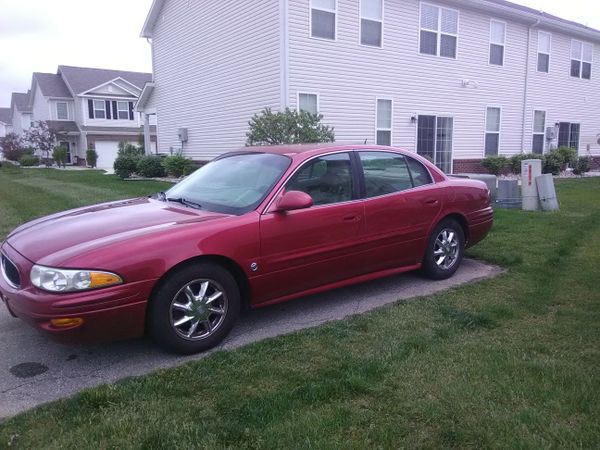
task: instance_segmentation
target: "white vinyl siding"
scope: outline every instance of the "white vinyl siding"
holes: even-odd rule
[[[311,30],[311,37],[324,39],[335,40],[336,38],[337,6],[337,0],[311,0],[311,12],[310,16]]]
[[[420,41],[419,50],[421,54],[425,54],[450,58],[456,58],[457,53],[459,12],[455,10],[441,7],[426,3],[421,3],[420,18]]]
[[[319,108],[318,95],[311,93],[298,93],[298,110],[308,112],[312,114],[318,114]]]
[[[537,63],[537,72],[549,73],[551,46],[552,36],[550,33],[539,31],[538,34],[538,40]]]
[[[489,63],[492,65],[504,66],[506,34],[506,24],[507,23],[495,20],[490,20],[490,34],[489,57]]]
[[[390,99],[386,99],[378,98],[376,101],[376,145],[392,146],[392,134],[393,112],[393,101]]]
[[[383,16],[384,0],[360,0],[360,43],[363,45],[378,47],[382,47],[383,33]]]
[[[500,107],[487,107],[486,112],[485,142],[484,143],[485,155],[499,155],[500,140],[501,122],[502,111]]]
[[[545,140],[546,114],[546,111],[540,110],[535,110],[534,113],[533,128],[532,151],[533,153],[544,154]]]
[[[591,79],[592,64],[594,47],[593,44],[588,43],[577,40],[572,40],[571,47],[571,76],[588,80]]]

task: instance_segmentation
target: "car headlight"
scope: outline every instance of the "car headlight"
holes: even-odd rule
[[[33,265],[30,275],[32,284],[41,289],[52,292],[70,292],[95,289],[112,286],[123,283],[122,278],[113,273],[100,271],[88,270],[72,270],[53,268],[36,265]]]

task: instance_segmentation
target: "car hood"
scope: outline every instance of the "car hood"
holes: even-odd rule
[[[63,212],[32,221],[14,230],[7,238],[8,244],[29,260],[36,263],[48,256],[60,253],[72,255],[79,252],[84,252],[151,233],[158,232],[184,224],[210,221],[228,216],[222,214],[188,208],[176,204],[154,200],[149,198],[135,199],[101,204]]]

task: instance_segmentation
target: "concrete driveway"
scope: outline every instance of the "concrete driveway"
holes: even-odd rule
[[[203,358],[206,354],[184,357],[167,354],[157,349],[146,339],[111,344],[92,346],[65,345],[49,341],[19,320],[11,317],[2,304],[0,307],[0,419],[13,415],[43,403],[71,395],[85,388],[115,381],[128,376],[142,375],[163,368]],[[231,334],[219,349],[230,349],[263,339],[319,325],[326,322],[365,312],[383,305],[417,296],[428,295],[456,286],[494,276],[502,272],[500,268],[472,260],[465,260],[457,273],[449,280],[433,282],[424,279],[415,274],[405,274],[333,291],[249,312],[243,315]]]

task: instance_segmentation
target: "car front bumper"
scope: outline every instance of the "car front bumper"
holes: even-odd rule
[[[148,280],[133,282],[126,282],[121,285],[95,290],[71,293],[50,293],[41,290],[30,284],[29,273],[34,264],[5,242],[0,249],[18,269],[21,279],[21,286],[15,289],[0,273],[0,296],[11,314],[49,335],[60,340],[72,342],[105,342],[138,337],[144,334],[147,301],[157,280]],[[56,327],[51,323],[51,319],[81,319],[76,325],[65,327]]]

